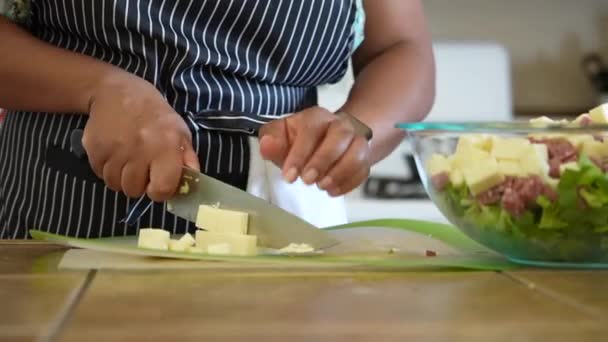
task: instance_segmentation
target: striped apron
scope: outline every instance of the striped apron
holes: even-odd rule
[[[28,28],[38,38],[56,46],[93,57],[120,67],[153,83],[178,113],[182,115],[192,130],[194,147],[198,153],[203,173],[245,190],[252,188],[251,170],[269,168],[260,160],[255,139],[256,130],[261,124],[316,104],[316,86],[340,80],[346,71],[348,60],[355,46],[356,33],[354,29],[360,4],[355,0],[87,0],[32,0]],[[85,127],[87,116],[67,113],[8,112],[0,137],[0,238],[28,238],[27,229],[38,229],[64,235],[90,238],[136,234],[139,227],[158,227],[178,234],[196,229],[192,224],[168,213],[164,204],[150,202],[147,198],[131,199],[110,190],[94,175],[87,162],[77,159],[71,152],[69,137],[72,130]],[[246,115],[213,114],[210,110],[238,111]],[[266,189],[266,197],[286,196],[275,191]],[[263,196],[258,182],[254,193]],[[296,183],[294,190],[303,191],[304,186]],[[281,178],[277,170],[267,172]],[[131,213],[131,223],[123,221]]]

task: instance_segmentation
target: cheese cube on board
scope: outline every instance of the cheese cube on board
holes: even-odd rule
[[[186,248],[186,252],[196,254],[204,254],[205,252],[202,248],[193,246]]]
[[[229,246],[230,251],[230,255],[245,256],[257,255],[257,237],[250,235],[227,234],[203,231],[196,231],[196,246],[202,249],[208,253],[212,253],[210,251],[210,246],[216,246],[211,248],[211,250],[217,251],[217,245],[226,244]]]
[[[207,253],[211,255],[230,255],[231,251],[230,244],[226,243],[219,243],[221,244],[217,244],[209,245],[207,248]]]
[[[143,248],[161,250],[168,250],[169,246],[170,237],[170,233],[162,229],[140,229],[138,235],[138,247]]]
[[[170,240],[168,246],[170,251],[177,252],[185,252],[188,246],[185,245],[178,240]]]
[[[191,234],[187,233],[183,235],[178,241],[186,247],[190,247],[195,245],[195,243],[196,243],[194,238]]]
[[[239,234],[243,235],[247,234],[248,228],[248,215],[247,213],[223,209],[205,205],[200,205],[197,216],[196,225],[198,228],[203,229],[209,232],[232,234]]]

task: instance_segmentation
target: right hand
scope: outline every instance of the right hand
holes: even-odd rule
[[[198,158],[193,148],[190,130],[180,115],[176,113],[152,84],[133,75],[120,73],[105,80],[97,87],[89,103],[89,119],[84,131],[82,142],[92,168],[98,177],[104,180],[107,187],[115,191],[121,191],[131,198],[139,197],[146,193],[152,201],[161,202],[172,198],[179,186],[183,165],[200,170]]]

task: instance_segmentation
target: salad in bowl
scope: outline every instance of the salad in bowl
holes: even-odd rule
[[[400,128],[406,130],[413,144],[419,170],[431,198],[448,220],[476,241],[502,254],[515,262],[536,265],[608,265],[608,104],[596,108],[572,121],[557,121],[543,117],[524,122],[494,123],[429,123],[399,124]]]

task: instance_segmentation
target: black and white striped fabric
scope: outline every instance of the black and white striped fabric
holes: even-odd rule
[[[316,85],[337,81],[344,75],[353,45],[353,25],[357,9],[357,0],[32,0],[31,32],[39,38],[57,46],[111,63],[151,81],[165,96],[169,103],[187,120],[193,131],[193,142],[199,155],[203,172],[242,189],[246,188],[250,154],[248,138],[263,123],[316,104]],[[129,199],[106,188],[101,180],[95,177],[86,161],[77,159],[71,152],[69,137],[72,130],[85,127],[87,117],[76,114],[9,112],[0,137],[0,238],[27,238],[27,229],[36,229],[78,237],[97,237],[135,234],[138,227],[159,227],[178,233],[195,230],[191,224],[168,213],[163,204],[154,204],[131,226],[121,221],[138,199]]]

